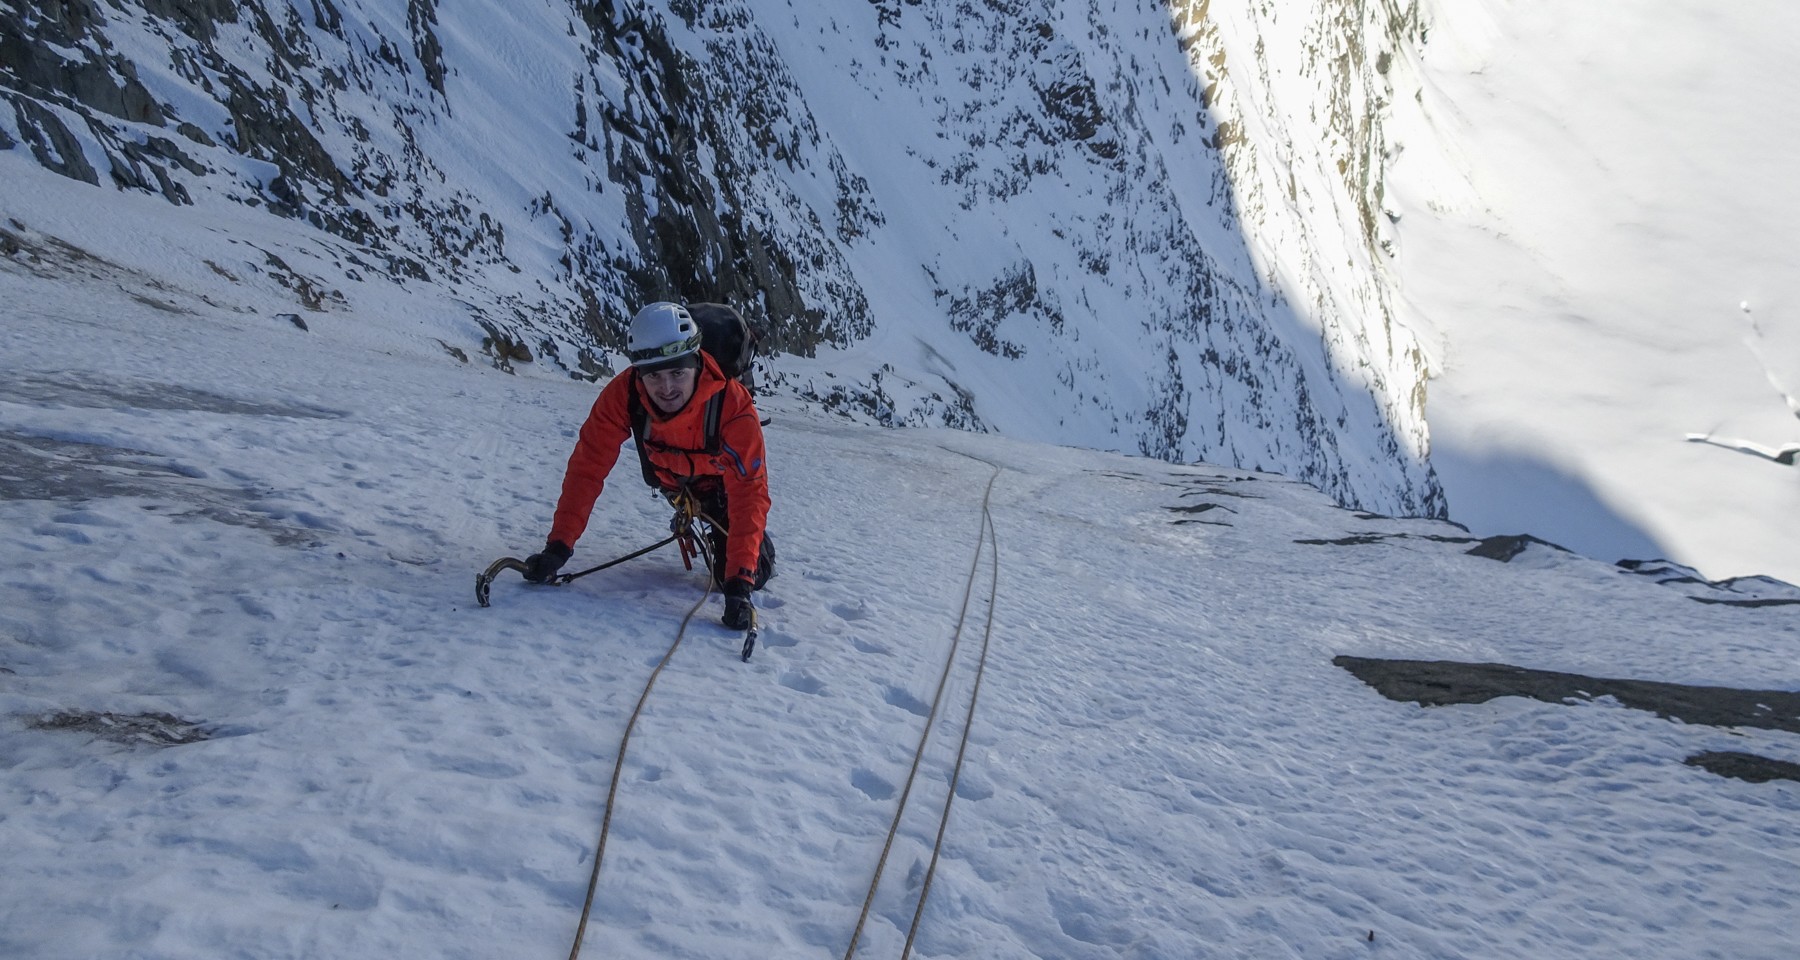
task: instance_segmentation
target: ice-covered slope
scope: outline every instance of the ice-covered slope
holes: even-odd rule
[[[123,260],[111,201],[152,197],[162,206],[128,228],[158,255],[144,270],[223,303],[247,285],[284,284],[298,312],[349,312],[506,367],[524,363],[590,376],[608,369],[629,311],[648,298],[730,299],[768,327],[773,388],[873,422],[954,425],[1182,460],[1200,459],[1283,472],[1359,507],[1410,516],[1442,513],[1422,416],[1423,353],[1393,318],[1392,289],[1380,266],[1387,63],[1421,31],[1411,7],[1332,0],[1279,10],[1245,2],[995,0],[714,2],[528,0],[499,6],[392,0],[169,4],[75,2],[0,8],[0,162],[6,163],[0,213],[35,231]]]
[[[824,960],[845,955],[973,581],[962,645],[857,957],[897,958],[929,860],[983,640],[992,640],[969,745],[914,957],[927,958],[1581,957],[1787,960],[1800,881],[1799,591],[1776,584],[1680,585],[1532,544],[1503,564],[1448,523],[1355,515],[1289,479],[929,429],[877,431],[774,398],[766,406],[782,570],[762,597],[762,647],[746,665],[711,600],[659,677],[627,750],[583,957]],[[0,266],[9,333],[34,351],[0,350],[0,948],[4,957],[549,958],[568,956],[626,718],[703,585],[668,552],[556,588],[530,588],[508,573],[485,611],[472,604],[475,571],[542,541],[567,451],[594,384],[504,374],[350,336],[380,319],[340,310],[298,327],[267,314],[226,311],[87,261],[78,286]],[[661,538],[668,516],[625,465],[575,558],[594,563]],[[1468,701],[1436,708],[1381,697],[1378,658],[1516,665],[1521,695],[1483,701],[1479,669],[1431,684],[1424,696]],[[993,550],[981,551],[983,492],[994,470]]]

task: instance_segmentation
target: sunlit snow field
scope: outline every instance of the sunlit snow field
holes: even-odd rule
[[[1433,455],[1455,518],[1484,534],[1528,531],[1603,560],[1652,555],[1677,557],[1713,578],[1765,574],[1800,582],[1800,469],[1792,465],[1800,435],[1800,182],[1791,174],[1791,132],[1800,128],[1800,76],[1785,40],[1800,30],[1800,6],[1767,0],[1721,6],[1692,0],[1633,0],[1605,5],[1431,0],[1429,39],[1416,59],[1396,69],[1398,96],[1388,128],[1397,145],[1386,187],[1400,242],[1393,263],[1413,328],[1432,349],[1439,374],[1428,386]]]

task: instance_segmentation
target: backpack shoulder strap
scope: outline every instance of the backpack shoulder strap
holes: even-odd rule
[[[704,437],[705,453],[710,456],[715,456],[721,451],[720,426],[725,390],[719,390],[708,400],[704,414]]]
[[[648,420],[648,413],[638,394],[635,370],[631,374],[632,379],[628,389],[628,412],[634,444],[640,463],[641,470],[646,483],[653,488],[661,488],[653,466],[648,457],[644,441]]]

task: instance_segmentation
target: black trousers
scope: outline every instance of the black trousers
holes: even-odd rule
[[[702,524],[712,557],[711,571],[716,586],[722,587],[729,574],[725,569],[726,553],[728,506],[724,490],[721,484],[710,484],[703,486],[697,485],[691,489],[698,499],[703,517]],[[765,531],[759,547],[756,567],[753,578],[753,589],[761,589],[775,573],[776,552],[772,539]]]

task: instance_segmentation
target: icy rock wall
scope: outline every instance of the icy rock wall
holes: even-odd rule
[[[685,29],[679,16],[634,4],[542,2],[443,9],[435,0],[167,3],[70,1],[44,4],[0,4],[0,95],[13,109],[0,127],[0,146],[30,150],[43,166],[98,186],[158,192],[179,206],[205,193],[279,216],[298,219],[350,244],[355,268],[452,289],[496,340],[532,346],[576,371],[602,373],[632,303],[673,295],[751,303],[769,323],[771,347],[799,352],[868,333],[868,310],[833,246],[837,224],[822,224],[765,161],[786,156],[832,170],[829,155],[811,156],[820,138],[800,117],[745,117],[711,80],[712,70],[675,46],[669,31]],[[792,83],[752,37],[705,52],[759,78],[753,94],[780,102]],[[856,216],[854,184],[845,182],[844,220]]]
[[[1190,67],[1203,84],[1202,102],[1216,125],[1215,143],[1232,192],[1232,211],[1264,281],[1316,330],[1329,370],[1308,370],[1314,382],[1341,381],[1340,396],[1354,396],[1359,386],[1374,404],[1385,430],[1360,430],[1354,401],[1341,411],[1332,433],[1346,448],[1344,460],[1367,464],[1428,463],[1429,434],[1425,416],[1426,384],[1433,371],[1418,339],[1395,319],[1396,280],[1388,267],[1397,215],[1382,202],[1387,164],[1400,148],[1383,129],[1396,98],[1418,96],[1417,56],[1429,37],[1429,21],[1415,0],[1328,0],[1299,4],[1254,0],[1171,0],[1169,6]],[[1397,495],[1363,505],[1408,515],[1444,516],[1444,498],[1429,469],[1407,472]],[[1396,484],[1351,465],[1349,488]],[[1341,488],[1321,483],[1344,503],[1357,502]],[[1308,363],[1317,355],[1297,350]]]

